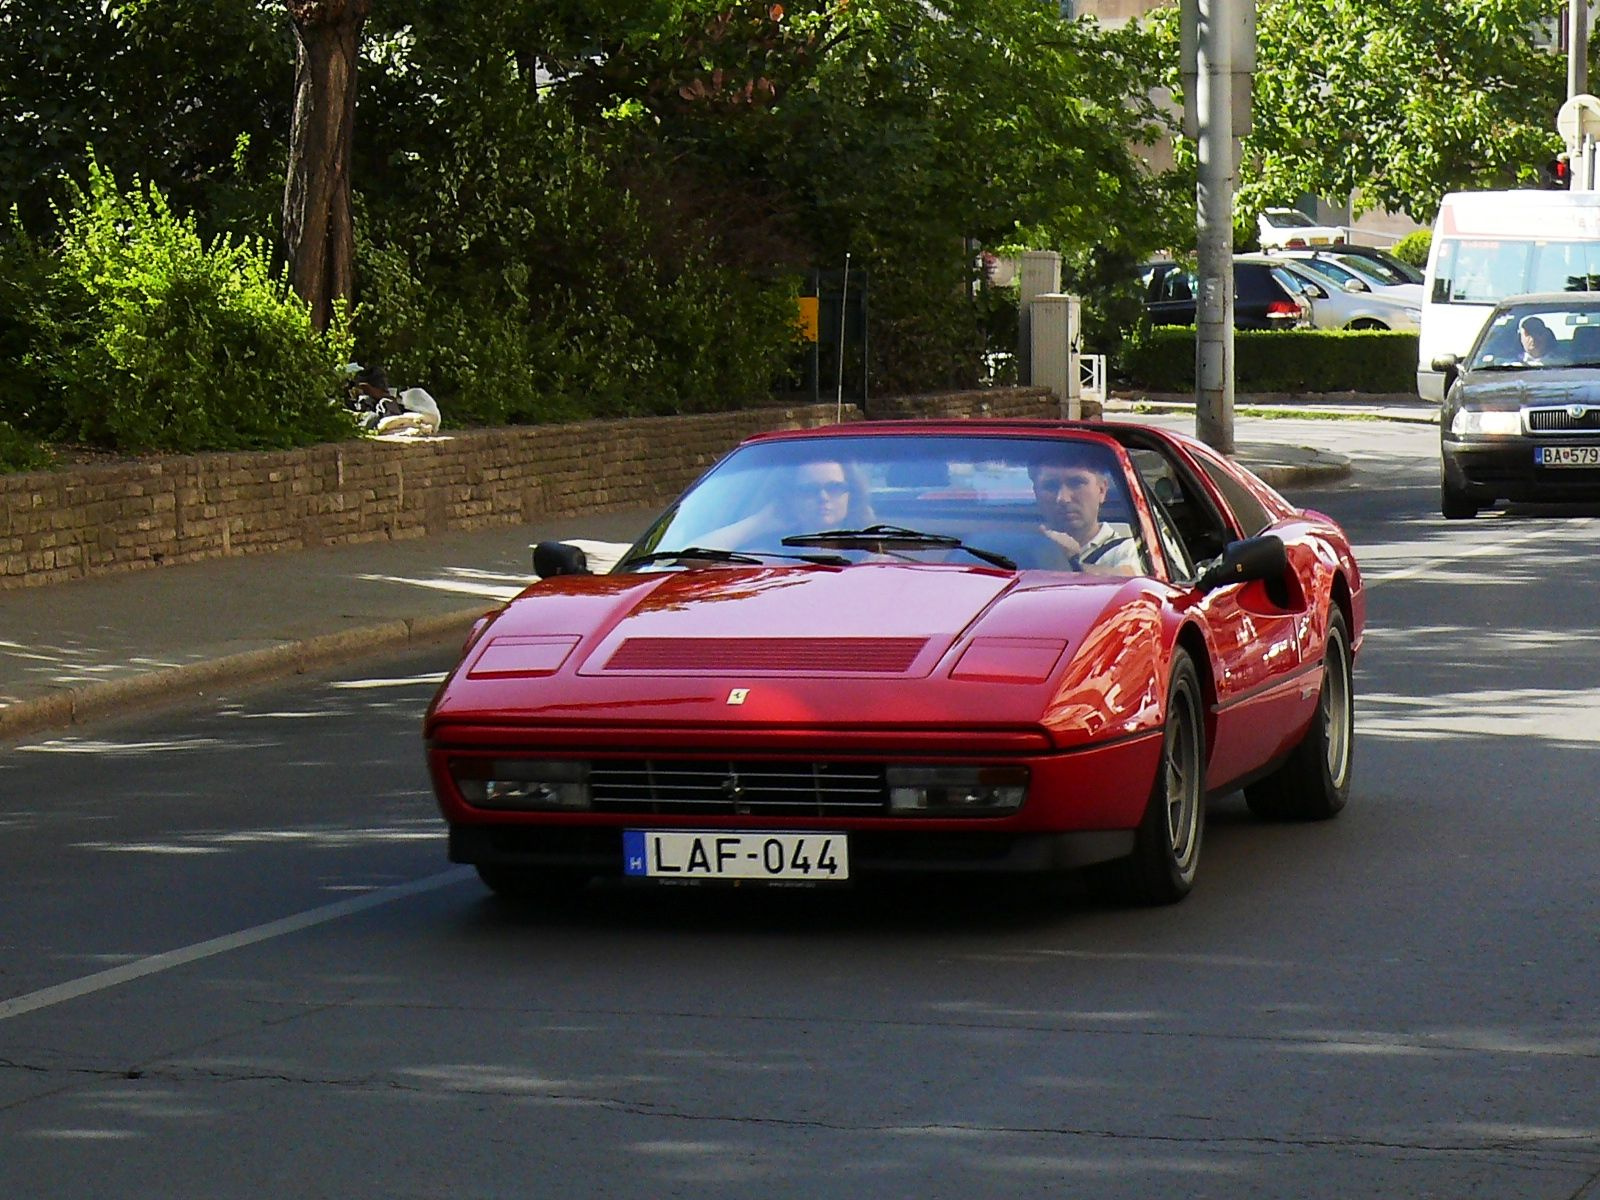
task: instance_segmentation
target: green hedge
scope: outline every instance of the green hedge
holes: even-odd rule
[[[1282,331],[1235,331],[1235,391],[1240,392],[1326,392],[1409,393],[1415,391],[1418,347],[1417,334],[1391,331],[1286,330]],[[1128,385],[1157,392],[1187,392],[1195,388],[1195,329],[1191,327],[1161,327],[1138,330],[1125,342],[1116,365],[1116,374]]]

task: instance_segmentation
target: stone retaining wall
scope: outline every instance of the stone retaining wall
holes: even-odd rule
[[[757,408],[725,413],[466,431],[423,442],[357,440],[290,451],[164,457],[113,465],[0,476],[0,590],[237,554],[273,552],[519,524],[540,517],[598,512],[659,504],[672,497],[745,436],[770,429],[814,427],[834,422],[835,404]],[[1054,417],[1056,400],[1043,389],[999,389],[873,401],[872,417]],[[857,408],[845,406],[844,420],[860,419]]]

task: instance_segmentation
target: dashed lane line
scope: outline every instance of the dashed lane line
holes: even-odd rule
[[[458,868],[407,883],[389,887],[174,950],[153,955],[68,982],[55,985],[0,1002],[0,1021],[42,1009],[165,971],[339,919],[380,906],[459,883],[472,875],[469,870]]]

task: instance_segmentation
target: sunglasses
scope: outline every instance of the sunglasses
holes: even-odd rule
[[[830,498],[839,498],[848,494],[849,486],[846,481],[822,481],[824,482],[805,483],[800,486],[800,490],[807,493],[817,491]]]

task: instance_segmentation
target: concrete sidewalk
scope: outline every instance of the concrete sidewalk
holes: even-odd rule
[[[276,554],[242,556],[0,593],[0,740],[202,695],[206,692],[386,650],[464,636],[472,621],[532,581],[530,543],[550,539],[629,543],[644,530],[655,511],[637,510],[486,531]],[[1264,442],[1241,444],[1237,458],[1275,486],[1297,486],[1340,479],[1350,472],[1349,460],[1329,452]]]

